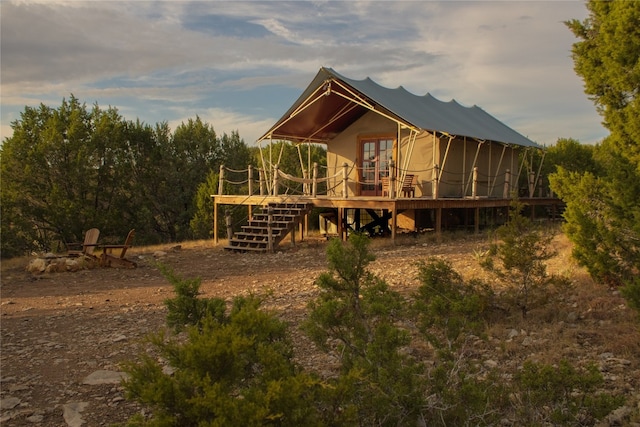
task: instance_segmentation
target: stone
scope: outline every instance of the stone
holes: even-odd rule
[[[62,406],[63,410],[63,417],[65,421],[69,427],[81,427],[84,422],[82,418],[81,413],[85,410],[89,403],[87,402],[71,402]]]
[[[16,397],[5,397],[7,398],[0,399],[0,410],[6,410],[15,408],[15,407],[21,403],[21,399],[20,399]]]
[[[90,385],[113,384],[119,384],[122,380],[126,378],[126,374],[122,372],[113,371],[105,370],[99,370],[94,372],[89,375],[83,380],[83,384]]]

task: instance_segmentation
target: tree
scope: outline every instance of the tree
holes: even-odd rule
[[[573,56],[576,73],[584,79],[586,93],[594,102],[598,111],[604,117],[604,123],[611,135],[594,149],[595,170],[577,171],[561,168],[550,179],[552,188],[566,203],[565,217],[567,221],[565,231],[575,246],[574,254],[579,263],[585,266],[595,279],[614,285],[639,286],[633,279],[640,274],[640,140],[640,69],[637,65],[640,60],[640,2],[590,0],[587,5],[591,15],[583,22],[574,19],[565,23],[579,40],[573,46]],[[625,295],[639,295],[638,289]]]
[[[415,425],[420,415],[424,402],[426,384],[421,379],[425,367],[401,351],[410,341],[409,331],[397,326],[400,321],[404,303],[401,295],[390,289],[387,284],[367,271],[367,265],[376,258],[368,249],[370,241],[365,235],[353,234],[346,245],[337,239],[331,241],[327,250],[327,255],[330,271],[320,275],[316,282],[321,291],[320,296],[309,304],[310,314],[303,328],[320,348],[340,354],[341,374],[333,386],[335,393],[327,399],[328,412],[335,413],[340,425],[377,425],[384,426]]]
[[[529,310],[545,302],[549,295],[548,289],[554,284],[562,283],[559,277],[547,274],[546,267],[546,262],[556,254],[551,247],[553,235],[537,227],[527,218],[521,215],[523,205],[518,200],[514,200],[510,206],[508,222],[497,229],[496,234],[499,240],[491,244],[489,249],[481,259],[481,266],[493,274],[504,286],[506,296],[510,303],[518,307],[525,319]]]

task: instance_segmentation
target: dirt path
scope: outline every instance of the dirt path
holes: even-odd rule
[[[141,338],[164,327],[166,312],[163,301],[173,296],[172,287],[157,269],[154,251],[133,250],[130,256],[139,263],[135,270],[99,268],[71,273],[32,274],[25,271],[24,265],[2,266],[1,317],[0,396],[2,400],[0,422],[3,426],[104,426],[123,421],[142,409],[125,399],[117,378],[108,375],[119,372],[121,362],[133,359],[146,347]],[[275,254],[236,254],[203,245],[176,250],[164,249],[166,253],[158,259],[184,277],[201,277],[203,296],[230,298],[239,294],[272,292],[265,306],[275,310],[292,325],[291,331],[304,364],[322,370],[323,357],[303,354],[310,345],[294,326],[303,319],[306,303],[316,295],[315,278],[326,269],[325,242],[312,240]],[[576,344],[579,334],[566,328],[561,333],[566,345],[571,345],[578,358],[600,360],[606,352],[625,363],[623,372],[615,366],[609,367],[616,376],[616,387],[627,388],[631,397],[640,386],[640,334],[619,296],[601,289],[600,306],[588,307],[588,303],[578,298],[566,304],[581,323],[588,344]],[[468,278],[481,274],[471,254],[485,241],[470,237],[465,239],[441,244],[415,240],[396,246],[374,242],[373,249],[378,259],[370,269],[399,291],[409,293],[418,286],[416,261],[432,256],[443,256]],[[558,240],[560,255],[554,260],[556,269],[572,269],[566,240]],[[507,331],[538,328],[510,321],[495,327],[499,339],[506,339]],[[616,346],[606,343],[613,333],[619,334]],[[534,349],[529,347],[517,360],[525,359]],[[89,376],[98,372],[108,376],[97,380]],[[494,361],[507,356],[488,354]],[[558,328],[546,326],[551,334]]]

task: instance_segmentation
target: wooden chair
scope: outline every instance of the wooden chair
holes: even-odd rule
[[[383,197],[387,197],[389,196],[390,186],[390,180],[388,176],[386,177],[380,177],[382,194]]]
[[[415,197],[415,188],[417,184],[417,177],[412,174],[406,174],[403,182],[402,189],[403,197]]]
[[[125,256],[128,249],[132,244],[133,239],[135,235],[135,230],[133,229],[129,231],[124,243],[125,244],[117,244],[99,245],[99,247],[103,252],[100,258],[100,264],[104,267],[117,267],[136,268],[137,264],[134,262],[126,259]],[[114,256],[113,251],[120,248],[120,252],[119,256]]]
[[[92,228],[87,230],[84,237],[84,241],[81,243],[67,243],[66,245],[68,249],[67,252],[67,256],[72,257],[78,257],[85,256],[94,257],[93,253],[96,247],[100,232],[97,228]],[[69,249],[71,248],[80,248],[78,249]]]

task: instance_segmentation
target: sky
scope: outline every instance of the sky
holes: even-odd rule
[[[250,147],[285,113],[323,66],[330,67],[347,78],[360,79],[368,77],[388,88],[402,86],[419,96],[428,93],[445,102],[453,99],[465,106],[476,105],[530,139],[547,146],[555,144],[558,138],[574,138],[583,143],[598,143],[607,133],[593,104],[584,93],[582,80],[574,73],[570,47],[577,41],[563,22],[572,19],[584,20],[588,15],[584,1],[256,1],[21,1],[1,0],[0,23],[1,139],[12,136],[11,122],[19,119],[26,106],[37,107],[42,103],[56,109],[72,95],[90,107],[97,103],[101,108],[116,107],[124,119],[152,124],[167,122],[172,129],[197,116],[211,125],[219,136],[236,130]]]

